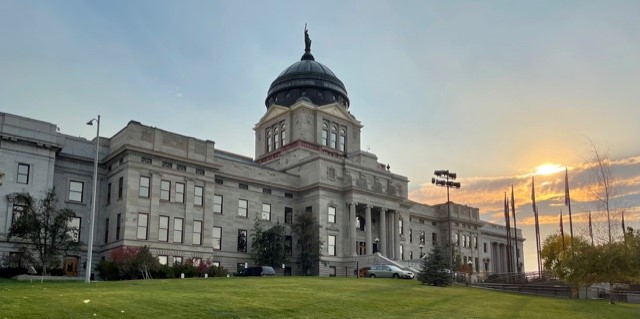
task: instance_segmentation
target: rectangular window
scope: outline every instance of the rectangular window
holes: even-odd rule
[[[399,219],[399,234],[404,234],[404,232],[403,219]]]
[[[24,184],[28,184],[29,182],[30,165],[21,163],[18,164],[17,179],[17,183]]]
[[[287,255],[292,256],[293,249],[292,240],[292,236],[288,235],[286,236],[285,237],[285,251],[289,254]]]
[[[246,184],[244,184],[240,183],[239,186],[240,189],[244,189],[246,190],[248,189],[248,185]]]
[[[195,171],[197,175],[204,175],[205,173],[206,172],[202,169],[200,169],[196,168]]]
[[[426,242],[426,235],[425,231],[422,231],[421,229],[420,234],[420,244],[425,244]]]
[[[196,245],[201,245],[202,241],[202,221],[196,221],[198,220],[194,221],[193,232],[193,244]]]
[[[148,214],[144,213],[140,213],[138,214],[137,233],[137,239],[141,239],[145,240],[149,237],[147,237],[148,225]]]
[[[73,217],[68,223],[68,228],[67,235],[75,242],[79,242],[80,238],[80,234],[81,218],[79,217]]]
[[[181,218],[174,218],[174,223],[173,242],[176,243],[182,243],[183,241],[183,236],[182,238],[183,230],[183,219]]]
[[[159,216],[159,226],[158,235],[159,235],[158,239],[159,241],[168,242],[168,235],[169,221],[169,217],[167,216]]]
[[[176,169],[180,171],[185,171],[186,173],[186,166],[181,164],[176,164]]]
[[[116,236],[116,240],[118,240],[120,239],[121,229],[121,214],[117,214]]]
[[[432,233],[432,241],[433,245],[436,245],[437,243],[437,233]]]
[[[13,223],[23,215],[26,211],[27,207],[23,205],[19,205],[15,204],[13,205],[12,218],[12,223]]]
[[[216,178],[215,180],[215,184],[222,185],[223,185],[223,180],[221,179]]]
[[[110,204],[111,200],[111,191],[112,187],[111,183],[108,183],[107,192],[107,204]]]
[[[118,181],[118,199],[122,199],[123,195],[123,190],[124,182],[123,177],[120,177]]]
[[[238,216],[245,217],[249,216],[248,215],[248,201],[243,199],[239,199],[238,208]]]
[[[402,260],[404,260],[404,249],[403,245],[400,245],[399,247],[399,251],[401,259]]]
[[[141,162],[145,164],[152,164],[152,159],[147,157],[141,157]],[[120,159],[120,166],[122,163],[122,159]]]
[[[175,185],[175,201],[180,203],[184,203],[184,198],[185,184],[183,183],[176,182]]]
[[[332,206],[329,206],[328,209],[328,223],[335,223],[336,221],[336,208]]]
[[[70,181],[69,186],[68,200],[70,201],[81,202],[83,201],[83,182],[74,181]]]
[[[456,246],[460,246],[460,243],[459,236],[456,232],[454,235],[454,242]]]
[[[329,235],[328,238],[328,255],[331,256],[336,256],[336,236],[334,235]]]
[[[413,241],[412,237],[413,237],[412,229],[410,227],[409,232],[409,242],[412,243]]]
[[[262,212],[261,219],[264,220],[271,220],[271,205],[269,204],[264,204],[263,202],[262,208]]]
[[[247,230],[239,229],[238,230],[237,247],[237,251],[240,252],[247,252]]]
[[[194,193],[194,205],[199,206],[203,206],[204,202],[203,201],[204,188],[201,186],[195,186]]]
[[[221,227],[218,227],[214,226],[213,229],[213,235],[212,233],[213,241],[213,249],[216,250],[220,250],[221,248],[221,243],[222,231]]]
[[[145,176],[140,176],[139,195],[141,197],[143,197],[148,198],[150,194],[150,178]]]
[[[164,255],[159,255],[158,258],[159,264],[163,265],[167,265],[168,261],[168,256]]]
[[[473,239],[473,248],[476,249],[478,248],[478,241],[476,236],[474,236]]]
[[[179,264],[180,266],[183,262],[183,257],[181,256],[175,256],[173,257],[174,261],[174,264]]]
[[[170,196],[171,182],[166,180],[161,180],[160,199],[161,200],[165,201],[169,201],[170,200]]]
[[[108,243],[109,235],[109,218],[107,218],[105,222],[105,227],[104,242],[105,244]]]
[[[293,194],[291,193],[284,193],[285,198],[293,198]]]
[[[285,207],[285,224],[292,224],[292,208],[290,207]]]
[[[487,253],[487,243],[483,243],[483,252],[486,253]]]
[[[216,267],[220,267],[220,262],[218,261],[213,261],[211,265]]]
[[[171,162],[163,161],[162,164],[162,166],[166,168],[170,168],[170,170],[173,166]]]
[[[271,194],[272,192],[272,190],[268,188],[263,188],[263,193],[267,194]]]
[[[213,202],[213,212],[218,214],[222,214],[223,210],[223,197],[220,195],[214,195]]]

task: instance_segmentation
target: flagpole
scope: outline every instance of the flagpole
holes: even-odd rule
[[[562,210],[560,210],[560,226],[561,236],[563,252],[565,249],[564,233],[563,224],[563,217]]]
[[[515,267],[516,273],[519,273],[518,262],[518,255],[519,257],[518,251],[517,230],[516,215],[515,206],[514,193],[513,186],[512,184],[511,191],[511,207],[514,226],[514,234],[515,250],[515,254],[514,258],[515,262]]]
[[[535,198],[535,183],[534,176],[532,176],[532,196],[531,194],[533,213],[534,211],[535,222],[536,242],[537,254],[537,258],[538,270],[539,274],[542,272],[541,253],[540,237],[538,213]]]
[[[574,250],[573,241],[573,237],[572,216],[571,205],[569,189],[568,174],[568,169],[569,168],[565,167],[565,204],[568,208],[569,214],[570,223],[570,227],[571,247],[572,251]]]
[[[506,193],[505,191],[504,200],[504,212],[506,229],[507,241],[507,248],[506,246],[507,254],[507,269],[508,273],[512,273],[512,263],[513,261],[511,243],[510,225],[509,212],[509,206]]]
[[[589,232],[591,240],[592,246],[594,245],[593,234],[592,226],[591,211],[589,211]]]

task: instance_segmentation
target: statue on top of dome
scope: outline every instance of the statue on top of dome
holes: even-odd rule
[[[305,52],[310,52],[311,42],[311,40],[308,33],[307,24],[305,23],[304,33],[305,37]]]

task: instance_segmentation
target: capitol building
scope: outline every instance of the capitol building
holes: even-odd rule
[[[394,173],[373,154],[361,149],[362,124],[356,116],[363,108],[349,98],[345,84],[326,66],[316,61],[311,51],[311,42],[306,34],[306,47],[301,59],[284,69],[269,86],[265,100],[265,112],[252,129],[255,135],[255,155],[239,155],[216,148],[215,137],[205,140],[150,126],[138,121],[131,121],[113,136],[91,141],[61,133],[55,123],[0,112],[0,171],[5,173],[0,189],[0,260],[16,260],[18,239],[7,237],[13,218],[24,208],[15,198],[15,193],[27,192],[39,199],[45,190],[55,187],[60,206],[74,210],[78,216],[71,222],[80,228],[78,240],[84,244],[77,255],[61,256],[61,264],[68,276],[83,276],[116,248],[126,246],[146,246],[165,265],[189,259],[209,260],[232,271],[251,264],[251,236],[256,218],[267,228],[278,223],[285,226],[288,243],[295,242],[290,227],[297,213],[311,214],[318,224],[317,235],[322,244],[320,260],[311,272],[316,276],[352,276],[357,264],[390,263],[406,266],[417,265],[421,255],[429,252],[434,245],[453,243],[463,265],[470,263],[478,275],[507,272],[506,227],[481,220],[479,209],[455,203],[428,205],[408,200],[408,178]],[[92,265],[86,264],[90,222],[96,141],[99,145],[98,184]],[[290,262],[277,270],[279,274],[298,275],[301,269],[295,264],[296,248],[292,244]],[[517,268],[523,271],[522,234],[517,229]]]

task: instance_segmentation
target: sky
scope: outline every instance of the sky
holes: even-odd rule
[[[564,211],[565,231],[569,228],[564,201],[564,167],[568,169],[571,192],[574,233],[584,235],[590,210],[599,237],[606,219],[593,200],[591,166],[592,144],[608,158],[615,182],[614,211],[609,215],[617,226],[623,209],[628,227],[640,228],[640,28],[639,1],[189,1],[22,1],[4,0],[0,2],[0,111],[55,123],[63,133],[92,139],[96,130],[84,123],[101,114],[101,136],[110,137],[132,120],[177,133],[215,141],[217,148],[248,156],[254,156],[254,126],[265,112],[264,100],[269,86],[281,71],[301,58],[304,48],[303,28],[307,22],[314,56],[344,82],[351,101],[350,110],[363,124],[361,146],[391,166],[391,171],[410,178],[410,199],[429,204],[446,202],[446,190],[430,184],[434,169],[448,169],[457,173],[463,188],[450,191],[452,201],[480,208],[482,220],[505,224],[502,210],[505,193],[514,189],[518,225],[525,237],[525,270],[537,270],[531,199],[531,176],[535,176],[542,236],[558,233],[560,209]]]

